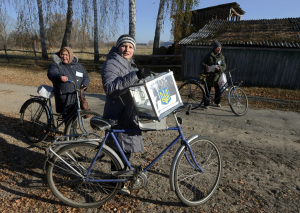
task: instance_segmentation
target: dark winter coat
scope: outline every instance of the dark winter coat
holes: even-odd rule
[[[88,73],[78,61],[77,57],[74,56],[73,60],[70,64],[66,64],[62,62],[58,54],[53,54],[53,58],[54,62],[50,64],[48,71],[48,78],[52,81],[54,90],[55,99],[56,107],[56,111],[59,113],[63,112],[66,108],[68,106],[76,102],[76,94],[73,83],[65,83],[61,81],[61,76],[67,76],[69,80],[76,82],[76,87],[79,88],[83,85],[88,88],[90,80],[88,74]]]
[[[137,68],[133,61],[129,61],[122,57],[118,52],[117,48],[113,47],[109,53],[101,71],[103,87],[106,94],[106,100],[103,117],[110,119],[118,120],[118,128],[134,129],[139,128],[138,123],[138,117],[136,109],[132,98],[129,91],[129,87],[138,81],[138,78],[136,74]],[[131,153],[140,152],[144,150],[144,146],[142,140],[141,134],[139,133],[118,133],[117,138],[121,146],[126,153]],[[109,145],[115,149],[114,142],[110,141]]]
[[[209,74],[208,75],[206,80],[209,87],[213,86],[218,84],[218,81],[222,72],[224,72],[226,69],[226,65],[225,58],[222,53],[218,54],[215,54],[215,52],[213,50],[207,54],[204,58],[201,63],[201,66],[204,71],[205,74]],[[220,69],[219,71],[211,72],[207,72],[206,70],[207,66],[211,66],[212,65],[219,65]],[[218,63],[220,60],[220,64]]]

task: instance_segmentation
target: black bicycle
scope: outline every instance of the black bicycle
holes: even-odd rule
[[[179,91],[183,102],[185,106],[191,104],[193,110],[199,107],[206,101],[211,102],[211,100],[215,95],[215,93],[206,94],[207,88],[208,88],[206,80],[207,74],[200,74],[200,80],[194,79],[189,79],[183,82],[179,87]],[[248,109],[248,99],[246,94],[241,87],[241,82],[238,83],[238,85],[234,85],[232,78],[231,72],[237,69],[235,68],[223,73],[228,74],[227,80],[228,79],[227,83],[220,88],[220,92],[217,92],[217,97],[221,97],[223,95],[227,93],[227,100],[230,107],[233,112],[234,113],[239,116],[245,115]]]
[[[33,95],[23,104],[20,110],[21,115],[20,118],[21,124],[21,128],[25,136],[30,142],[35,143],[45,140],[47,136],[51,133],[55,134],[61,132],[60,129],[64,123],[65,125],[64,131],[62,133],[65,135],[84,134],[91,133],[95,130],[90,126],[90,121],[91,117],[101,115],[97,113],[89,110],[81,110],[80,105],[80,101],[79,97],[80,89],[76,89],[76,84],[72,81],[67,81],[73,84],[76,91],[76,96],[77,100],[74,104],[69,106],[61,113],[57,114],[53,113],[51,99],[52,95],[37,96]],[[46,93],[49,94],[53,93],[53,88],[47,85],[46,89]],[[61,116],[67,112],[69,112],[66,117]]]

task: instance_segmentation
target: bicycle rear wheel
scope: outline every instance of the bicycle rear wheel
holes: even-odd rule
[[[40,99],[33,99],[28,101],[22,106],[20,119],[21,123],[21,128],[26,138],[33,143],[36,143],[42,141],[46,138],[49,133],[50,129],[50,120],[48,117],[48,112],[45,106]]]
[[[231,109],[236,115],[240,116],[245,115],[248,109],[248,99],[246,93],[239,87],[235,86],[231,88],[228,94],[228,104],[229,104]]]
[[[174,181],[175,191],[178,197],[182,202],[188,206],[197,206],[202,204],[209,200],[217,189],[219,183],[222,176],[222,160],[221,155],[217,146],[213,141],[206,139],[196,139],[192,141],[191,140],[190,144],[197,163],[203,171],[202,172],[198,169],[191,166],[192,159],[190,153],[183,148],[175,164],[174,177]]]
[[[80,113],[80,120],[78,121],[78,117],[77,113],[74,115],[66,125],[64,134],[67,135],[83,134],[92,133],[99,134],[99,130],[98,132],[97,130],[92,128],[90,124],[90,119],[95,116],[99,116],[101,114],[91,111],[83,111],[81,112]],[[82,126],[82,128],[80,128],[80,124],[79,122],[81,122]]]
[[[191,82],[187,82],[183,84],[179,87],[179,92],[181,96],[181,98],[185,106],[192,104],[192,109],[196,109],[196,108],[200,107],[204,100],[205,95],[205,91],[201,85],[196,82],[192,81]]]
[[[57,153],[61,158],[61,159],[56,156],[49,160],[46,169],[47,181],[52,192],[57,198],[66,204],[75,207],[89,208],[93,207],[97,207],[107,202],[115,196],[122,186],[122,182],[98,182],[95,180],[112,179],[116,179],[111,174],[111,168],[116,168],[117,170],[121,170],[122,166],[114,154],[104,146],[91,170],[88,180],[84,179],[99,149],[99,146],[91,143],[78,143],[76,144],[72,144],[61,148]],[[67,165],[68,163],[72,168]]]

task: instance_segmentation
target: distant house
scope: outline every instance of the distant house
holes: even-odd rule
[[[288,18],[284,19],[273,19],[251,20],[236,21],[216,20],[210,22],[205,25],[197,32],[193,33],[185,38],[181,39],[178,44],[182,46],[183,50],[182,75],[184,78],[197,77],[201,70],[200,63],[203,58],[211,49],[211,41],[218,40],[223,46],[223,51],[229,69],[238,66],[238,71],[233,74],[235,80],[243,80],[246,85],[278,87],[287,88],[300,88],[300,18]]]
[[[191,23],[196,29],[200,29],[201,28],[207,23],[214,20],[220,20],[237,21],[241,20],[243,15],[245,14],[245,11],[241,9],[239,4],[235,2],[231,3],[223,4],[211,7],[204,8],[192,11],[192,16]]]
[[[209,23],[214,20],[229,20],[233,21],[237,20],[241,20],[243,15],[245,14],[245,11],[241,9],[239,4],[235,2],[231,3],[223,4],[219,5],[200,9],[189,12],[191,15],[190,21],[186,22],[185,24],[189,23],[184,28],[184,29],[188,28],[190,29],[192,33],[197,31],[202,28],[205,24]],[[175,34],[175,39],[174,37],[175,42],[177,42],[183,38],[181,37],[177,37],[179,36]],[[180,35],[184,35],[185,33],[184,32]],[[174,31],[177,32],[176,28]]]

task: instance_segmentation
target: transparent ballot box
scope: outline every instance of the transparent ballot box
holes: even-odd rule
[[[166,116],[179,107],[183,105],[172,71],[162,73],[155,76],[147,77],[143,82],[136,85],[130,87],[130,91],[139,114],[139,117],[148,119],[159,120],[159,121]]]

